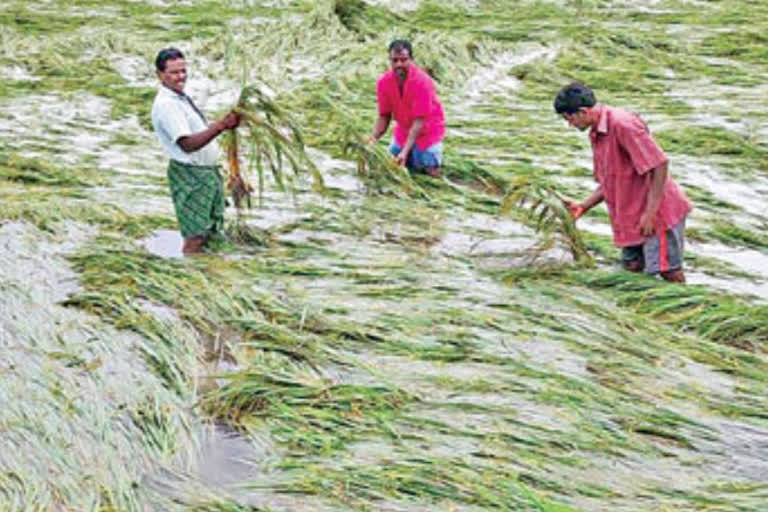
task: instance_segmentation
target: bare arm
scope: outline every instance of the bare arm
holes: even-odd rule
[[[399,165],[403,165],[406,161],[408,155],[413,147],[416,139],[421,132],[424,122],[424,118],[415,118],[408,134],[406,142],[400,153],[396,158],[396,160]]]
[[[404,149],[407,154],[412,148],[418,135],[421,133],[424,122],[424,118],[415,118],[408,135]]]
[[[660,205],[663,194],[664,187],[668,174],[667,162],[649,171],[652,175],[651,180],[651,185],[649,190],[645,209],[640,220],[640,227],[643,235],[648,236],[654,233],[656,215]]]
[[[378,140],[387,130],[391,119],[391,115],[379,115],[374,125],[373,132],[369,140],[370,142],[374,142]]]
[[[603,186],[599,185],[588,198],[581,205],[585,213],[595,206],[599,204],[604,200],[604,196],[602,188]]]
[[[206,146],[212,140],[225,130],[236,127],[239,122],[239,116],[231,111],[229,114],[220,120],[212,122],[205,130],[186,136],[182,137],[177,140],[178,144],[184,152],[189,153],[197,151]]]
[[[579,203],[568,199],[564,200],[564,203],[568,209],[574,221],[595,206],[599,204],[604,200],[604,196],[602,186],[600,184],[583,203]]]

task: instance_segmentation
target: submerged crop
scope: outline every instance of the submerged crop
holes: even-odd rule
[[[738,1],[699,3],[671,0],[650,6],[624,1],[518,2],[352,1],[207,2],[165,3],[121,0],[31,3],[12,0],[0,6],[0,339],[5,453],[0,496],[10,508],[100,510],[281,510],[589,511],[678,510],[761,511],[768,498],[765,482],[766,384],[765,272],[758,266],[766,249],[764,199],[766,100],[759,85],[768,79],[760,43],[764,5]],[[670,170],[694,200],[686,263],[692,285],[683,287],[620,271],[605,212],[598,207],[574,226],[558,199],[594,189],[588,138],[569,129],[552,110],[553,94],[572,78],[587,81],[603,102],[641,112],[670,158]],[[251,84],[260,110],[274,113],[270,125],[242,133],[237,143],[244,180],[263,184],[259,207],[227,213],[227,230],[198,258],[172,259],[147,252],[145,238],[176,227],[166,186],[165,164],[150,131],[148,115],[155,84],[151,58],[171,40],[182,47],[197,71],[189,80],[206,115],[230,108],[242,84]],[[364,145],[375,113],[375,80],[387,66],[387,44],[403,36],[413,43],[415,60],[434,76],[448,119],[443,180],[410,174],[392,165],[384,145]],[[222,463],[220,482],[198,471],[203,427],[225,429],[259,454],[257,477]],[[327,194],[313,191],[321,174]]]

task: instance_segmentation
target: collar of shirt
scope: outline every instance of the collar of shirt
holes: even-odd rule
[[[608,121],[608,114],[609,110],[606,106],[602,105],[598,105],[594,107],[599,113],[599,117],[597,123],[593,124],[590,133],[590,138],[594,141],[596,140],[598,135],[604,135],[608,133],[609,126]]]
[[[159,87],[159,90],[162,95],[178,99],[184,97],[184,95],[179,93],[165,85],[166,84],[161,83]]]
[[[161,83],[160,87],[160,91],[163,95],[176,100],[181,101],[189,105],[198,115],[203,121],[203,122],[207,124],[207,121],[204,115],[188,95],[183,92],[180,93],[172,89]]]
[[[409,67],[409,69],[405,79],[402,84],[403,86],[403,90],[404,92],[406,87],[411,83],[421,79],[423,72],[417,65],[412,63]],[[400,84],[398,76],[393,69],[388,70],[389,78],[391,80],[398,86]]]

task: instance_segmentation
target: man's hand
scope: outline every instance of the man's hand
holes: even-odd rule
[[[220,127],[222,131],[235,128],[239,125],[240,120],[240,116],[236,113],[234,111],[230,111],[228,114],[219,121]]]
[[[655,227],[654,223],[655,219],[655,213],[651,214],[646,210],[641,216],[639,224],[639,227],[643,236],[649,236],[653,235],[655,231]]]
[[[575,221],[579,218],[585,213],[586,209],[584,206],[571,199],[564,198],[562,201],[564,205],[568,210],[572,219]]]
[[[372,135],[371,135],[367,137],[366,142],[367,144],[371,144],[371,145],[376,143],[378,139]]]
[[[395,158],[395,163],[399,166],[403,166],[406,164],[408,155],[408,150],[404,149],[400,151],[400,152]]]

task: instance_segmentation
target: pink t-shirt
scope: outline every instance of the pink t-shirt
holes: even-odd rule
[[[399,89],[397,76],[391,69],[382,75],[377,82],[377,92],[378,110],[380,115],[392,115],[397,123],[394,129],[394,140],[400,147],[404,146],[411,126],[415,118],[424,118],[424,122],[421,132],[417,137],[415,143],[418,150],[425,150],[443,139],[445,132],[445,124],[443,108],[437,97],[435,85],[431,77],[425,72],[412,63],[409,67],[408,75],[404,83],[402,96]]]
[[[649,171],[668,162],[668,158],[653,139],[645,122],[638,115],[619,109],[599,105],[600,113],[599,121],[592,128],[590,134],[593,149],[594,167],[594,178],[601,185],[611,220],[615,246],[622,247],[642,244],[646,239],[641,232],[639,224],[647,202],[652,176]],[[656,219],[656,226],[667,229],[677,224],[691,211],[692,205],[678,186],[668,174]]]

